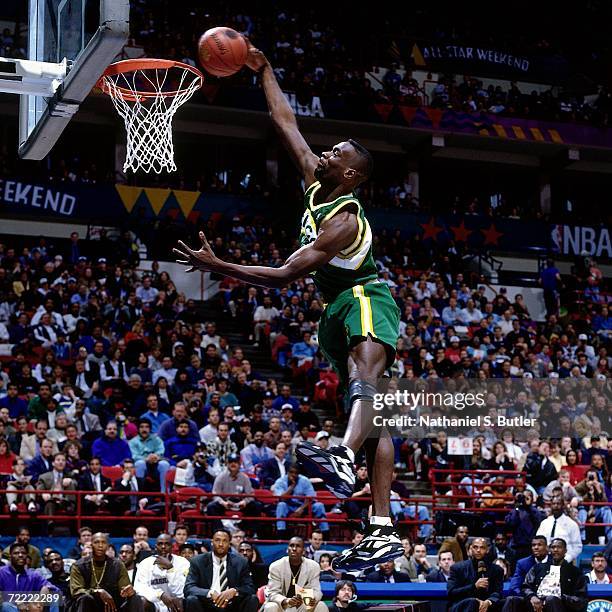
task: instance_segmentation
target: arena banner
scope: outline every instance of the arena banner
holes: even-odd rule
[[[0,178],[0,213],[15,216],[33,217],[43,220],[97,222],[112,222],[121,220],[130,215],[145,219],[166,218],[194,222],[201,218],[207,219],[214,215],[231,215],[262,210],[263,203],[259,199],[231,195],[207,194],[193,191],[140,187],[124,185],[96,185],[73,183],[58,183],[48,184],[13,178]]]
[[[550,235],[554,251],[564,255],[576,256],[581,255],[585,255],[592,256],[599,259],[612,259],[612,241],[609,227],[588,227],[561,225],[553,225],[550,231]]]
[[[395,44],[399,56],[410,60],[415,69],[434,70],[462,73],[473,73],[497,77],[504,76],[517,79],[526,78],[542,78],[544,83],[553,79],[558,81],[568,77],[570,65],[568,61],[557,54],[542,52],[526,55],[519,52],[473,41],[453,42],[449,41],[413,40],[404,40]]]
[[[434,130],[443,132],[471,134],[480,136],[534,142],[573,145],[580,145],[612,148],[612,130],[567,122],[551,122],[515,117],[503,117],[492,113],[480,112],[469,113],[450,109],[447,110],[387,104],[377,104],[373,107],[379,122],[427,130]]]

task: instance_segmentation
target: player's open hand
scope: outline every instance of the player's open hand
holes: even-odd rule
[[[264,66],[268,63],[268,61],[264,54],[251,43],[249,39],[245,37],[248,47],[248,52],[246,61],[246,65],[254,71],[257,72]]]
[[[199,236],[202,242],[202,247],[196,251],[192,249],[183,242],[179,240],[178,247],[173,249],[174,253],[178,256],[176,261],[180,264],[191,266],[185,272],[192,272],[197,270],[206,271],[212,270],[217,259],[212,250],[203,231],[199,231]]]

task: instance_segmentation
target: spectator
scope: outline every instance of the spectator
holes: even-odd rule
[[[14,514],[18,512],[18,504],[22,499],[27,505],[27,509],[29,513],[33,514],[37,512],[37,507],[34,493],[35,489],[32,483],[32,476],[26,474],[26,463],[22,458],[18,457],[14,460],[12,474],[8,477],[6,486],[7,490],[6,497],[10,513]],[[30,491],[33,493],[25,493],[25,491]]]
[[[91,546],[92,536],[93,538],[93,532],[91,528],[86,526],[80,528],[78,532],[79,536],[78,540],[75,546],[69,551],[68,556],[71,559],[77,560],[77,559],[81,558],[83,549],[87,546]]]
[[[366,582],[385,583],[393,583],[410,582],[410,577],[406,574],[396,570],[393,561],[387,561],[379,564],[379,569],[371,572],[366,575]]]
[[[119,557],[124,564],[128,573],[128,576],[131,584],[134,584],[136,570],[135,555],[134,547],[131,543],[126,543],[121,546],[119,552]]]
[[[103,436],[95,440],[92,446],[92,455],[99,457],[103,466],[112,466],[121,465],[124,460],[131,457],[131,452],[128,443],[118,437],[118,429],[116,421],[109,421],[105,427]]]
[[[456,531],[455,537],[445,540],[438,551],[439,553],[449,551],[453,553],[453,558],[456,562],[468,560],[467,542],[469,537],[468,526],[459,526]]]
[[[151,428],[151,433],[156,434],[158,433],[161,427],[165,422],[170,420],[170,417],[166,414],[159,411],[159,399],[155,393],[149,393],[146,398],[146,403],[147,411],[143,413],[141,418],[149,421]]]
[[[165,458],[165,449],[164,444],[158,435],[151,433],[152,429],[150,421],[143,417],[138,422],[138,436],[131,439],[129,445],[132,457],[134,459],[136,470],[136,474],[138,478],[145,478],[148,472],[159,478],[160,488],[161,492],[165,490],[166,474],[171,466]]]
[[[240,453],[242,464],[245,471],[250,473],[253,472],[256,466],[263,467],[263,463],[273,458],[275,454],[273,450],[269,446],[264,443],[264,434],[262,431],[258,431],[253,434],[253,439],[252,443],[247,445]]]
[[[450,569],[454,563],[453,554],[451,551],[438,553],[438,567],[432,570],[425,576],[426,582],[430,582],[447,583],[450,577]]]
[[[119,559],[110,558],[107,554],[109,545],[107,535],[100,533],[95,533],[92,539],[92,558],[79,559],[71,568],[70,575],[70,585],[72,604],[76,612],[86,612],[110,609],[114,606],[132,612],[137,612],[140,608],[141,602],[136,596],[124,565]]]
[[[242,542],[239,546],[238,553],[246,558],[249,564],[250,572],[253,578],[255,589],[257,589],[268,584],[268,566],[259,559],[254,548],[250,543]]]
[[[50,575],[47,579],[50,584],[59,592],[61,593],[66,600],[70,597],[70,590],[69,575],[66,573],[64,565],[64,560],[60,552],[55,550],[51,550],[47,557],[46,566],[50,573]]]
[[[129,512],[133,514],[145,508],[148,502],[147,498],[136,494],[145,490],[145,480],[136,476],[136,470],[134,462],[131,458],[123,461],[122,466],[124,471],[120,479],[115,482],[113,486],[113,491],[121,491],[134,493],[127,496],[113,496],[119,512],[124,514]]]
[[[29,567],[35,569],[40,567],[41,558],[41,554],[39,549],[30,543],[31,536],[29,528],[24,526],[18,528],[16,538],[14,543],[20,544],[26,547],[27,556],[30,560],[30,564]],[[2,556],[4,560],[10,560],[10,545],[4,548]]]
[[[263,305],[257,306],[253,314],[254,328],[254,337],[255,339],[254,346],[258,347],[262,341],[262,335],[266,335],[269,334],[270,329],[280,316],[279,311],[272,305],[272,299],[268,296],[263,297]]]
[[[357,587],[351,580],[339,580],[335,586],[335,595],[329,608],[329,612],[339,612],[343,611],[348,612],[361,612],[364,608],[364,604],[357,603]]]
[[[289,540],[288,547],[288,555],[270,564],[267,598],[262,612],[281,612],[289,608],[299,609],[303,606],[315,612],[326,612],[327,608],[322,601],[323,596],[320,587],[319,577],[320,573],[319,565],[314,561],[303,557],[304,543],[300,537],[294,537]],[[312,590],[312,602],[304,601],[304,597],[300,594],[302,589]]]
[[[579,569],[567,561],[568,553],[565,542],[562,538],[554,538],[550,545],[550,558],[547,562],[535,564],[529,571],[526,577],[521,590],[524,599],[528,601],[534,609],[539,608],[547,612],[554,610],[566,611],[585,608],[587,601],[586,579]],[[554,567],[560,567],[558,571],[551,570]]]
[[[229,438],[229,426],[225,423],[219,423],[217,431],[217,435],[215,439],[207,444],[206,447],[209,459],[212,462],[211,471],[215,476],[227,465],[227,458],[231,455],[238,455],[238,450],[236,444]]]
[[[227,466],[215,479],[212,491],[215,496],[205,509],[208,516],[223,516],[227,510],[240,512],[247,516],[259,516],[261,512],[261,504],[252,497],[253,488],[249,478],[244,473],[240,472],[240,459],[238,455],[230,455],[227,459]],[[216,530],[222,527],[220,519],[215,519]]]
[[[511,546],[515,553],[517,560],[528,556],[529,552],[533,550],[533,545],[534,537],[544,517],[538,508],[535,506],[533,493],[528,490],[515,493],[515,507],[505,518],[505,523],[508,529],[512,531]]]
[[[62,453],[58,453],[53,457],[52,470],[41,475],[38,479],[36,487],[38,491],[49,491],[52,493],[42,493],[41,497],[44,504],[44,514],[51,515],[59,513],[57,512],[71,514],[76,510],[76,496],[66,494],[62,491],[76,491],[76,485],[74,480],[65,473],[66,461],[66,456]]]
[[[101,473],[102,464],[99,457],[93,456],[89,461],[87,470],[81,475],[78,485],[79,490],[86,491],[92,491],[92,494],[85,495],[83,499],[84,509],[85,514],[94,514],[100,509],[107,509],[110,501],[104,494],[112,489],[112,484],[110,480]]]
[[[212,543],[213,551],[195,557],[191,562],[184,589],[185,603],[185,612],[201,612],[213,606],[225,608],[232,612],[256,612],[259,606],[249,568],[248,562],[244,557],[234,554],[229,554],[230,544],[230,534],[226,531],[217,531],[213,534]]]
[[[484,602],[490,602],[482,607],[486,609],[492,606],[496,606],[501,600],[503,588],[503,572],[500,567],[486,561],[488,550],[487,542],[482,538],[475,538],[470,545],[471,556],[469,560],[454,563],[450,570],[450,577],[447,583],[448,596],[451,603],[451,612],[474,610]],[[486,573],[486,577],[479,577],[474,583],[474,576],[479,576],[481,564]]]
[[[608,584],[612,583],[612,575],[606,572],[607,562],[604,552],[597,552],[592,555],[591,562],[591,571],[586,574],[587,581],[591,584]]]
[[[602,523],[607,524],[605,528],[606,538],[609,542],[612,538],[612,510],[607,502],[607,498],[603,484],[599,481],[597,473],[594,469],[589,469],[586,474],[584,479],[576,485],[575,491],[580,497],[580,501],[576,500],[576,505],[578,505],[578,521],[583,525],[587,525],[580,528],[582,541],[587,541],[587,529],[588,523]]]
[[[285,443],[279,441],[275,445],[272,456],[261,463],[258,464],[258,475],[260,482],[264,488],[269,488],[280,478],[284,477],[291,464],[287,457],[287,448]]]
[[[577,558],[582,551],[582,545],[579,528],[576,522],[564,514],[564,505],[563,501],[560,497],[556,496],[552,498],[550,506],[551,511],[551,515],[542,521],[537,531],[537,535],[542,535],[546,537],[550,547],[553,539],[554,538],[562,538],[564,543],[564,552],[566,560],[571,562]]]
[[[8,547],[9,555],[9,564],[0,568],[0,590],[4,593],[42,593],[46,594],[55,592],[56,588],[36,571],[27,567],[28,549],[25,544],[18,542],[14,542]],[[10,612],[18,609],[17,606],[10,606],[5,604],[2,606]]]
[[[145,609],[153,608],[161,612],[166,612],[183,608],[183,593],[186,577],[189,572],[190,566],[189,562],[181,556],[173,555],[170,550],[172,545],[170,535],[163,533],[158,536],[156,543],[155,555],[145,558],[139,563],[134,582],[134,589],[137,595],[141,596],[144,600]]]
[[[274,484],[271,490],[278,497],[284,498],[276,504],[277,530],[280,540],[286,535],[286,521],[281,520],[288,516],[295,518],[304,516],[309,505],[309,499],[315,498],[315,492],[313,486],[307,478],[299,474],[297,467],[291,466],[284,477],[280,477]],[[310,508],[313,518],[324,519],[326,515],[324,505],[320,502],[311,502]],[[318,525],[320,530],[325,534],[329,529],[328,523],[323,519]],[[301,554],[303,554],[303,542]]]

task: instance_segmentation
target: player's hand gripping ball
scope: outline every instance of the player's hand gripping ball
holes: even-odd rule
[[[200,38],[198,45],[200,63],[207,72],[218,77],[225,77],[233,75],[243,67],[247,60],[248,50],[247,42],[241,34],[230,28],[224,27],[215,27],[205,32]]]

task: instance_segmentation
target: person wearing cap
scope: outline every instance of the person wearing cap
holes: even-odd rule
[[[310,431],[316,431],[320,430],[320,424],[318,416],[312,411],[310,397],[305,396],[301,398],[298,411],[294,417],[296,423],[299,429],[305,426],[308,426]]]
[[[281,411],[281,430],[291,432],[292,437],[298,429],[297,423],[293,420],[294,412],[291,404],[283,404]]]
[[[330,436],[326,431],[321,430],[315,435],[314,442],[316,445],[324,449],[328,449]]]
[[[260,516],[262,509],[261,504],[252,497],[253,490],[250,478],[240,470],[240,458],[238,454],[230,454],[227,458],[226,466],[214,480],[212,492],[215,496],[206,508],[206,515],[211,516],[223,516],[228,511],[237,511],[242,513],[246,516]],[[213,531],[223,528],[221,519],[216,518],[213,524]]]
[[[293,404],[288,402],[284,402],[281,406],[277,407],[274,406],[275,402],[275,394],[271,391],[265,391],[262,401],[262,408],[263,410],[262,415],[265,421],[269,421],[271,418],[280,416],[282,410],[282,406],[284,406],[288,405],[293,411]]]

